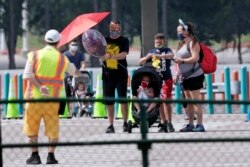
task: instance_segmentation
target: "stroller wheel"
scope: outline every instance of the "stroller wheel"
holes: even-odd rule
[[[133,127],[132,122],[130,119],[128,122],[128,133],[132,133],[132,125]]]
[[[83,108],[80,112],[80,117],[82,117],[86,112]]]

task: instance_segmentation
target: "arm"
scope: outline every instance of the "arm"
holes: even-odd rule
[[[43,96],[47,96],[49,95],[48,88],[45,86],[41,85],[35,77],[35,73],[34,75],[33,70],[34,72],[33,68],[33,64],[32,62],[28,60],[25,67],[23,77],[24,80],[28,80],[28,81],[33,83],[40,91]]]
[[[124,51],[125,52],[118,53],[120,54],[112,55],[108,54],[109,56],[109,58],[117,60],[120,60],[125,59],[128,53]]]
[[[150,53],[146,55],[146,56],[139,59],[139,63],[140,65],[144,65],[147,61],[147,60],[151,59],[153,55]]]
[[[70,75],[72,76],[80,74],[79,73],[79,71],[78,71],[73,63],[68,63],[68,64],[66,68],[66,72]]]
[[[79,69],[84,70],[86,69],[86,65],[85,61],[81,61],[81,68]]]
[[[85,60],[85,56],[81,51],[81,65],[80,70],[85,70],[86,66]]]
[[[174,54],[172,52],[170,53],[160,55],[156,55],[157,58],[172,59],[174,56]]]

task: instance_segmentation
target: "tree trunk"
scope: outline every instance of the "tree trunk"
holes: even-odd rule
[[[117,0],[112,0],[111,3],[111,7],[112,11],[111,9],[112,13],[112,19],[118,19],[117,16]]]
[[[16,21],[15,17],[16,13],[14,11],[14,4],[13,0],[10,0],[9,3],[9,20],[10,18],[9,26],[10,30],[5,34],[8,34],[7,43],[8,50],[9,56],[9,69],[14,69],[16,68],[15,59],[15,50],[17,34],[16,33]]]
[[[162,18],[163,32],[166,38],[167,40],[168,38],[168,26],[167,22],[168,18],[167,12],[168,0],[162,0]],[[168,43],[166,43],[166,46],[168,46]],[[165,41],[168,42],[168,40]]]
[[[239,64],[242,64],[243,63],[242,59],[241,46],[241,34],[239,33],[237,34],[238,40],[237,48],[238,52],[238,58]]]
[[[89,60],[90,67],[100,67],[100,62],[99,58],[92,56],[91,57],[90,55]],[[94,0],[93,3],[93,8],[95,12],[98,12],[100,8],[99,0]],[[100,28],[100,26],[98,25],[96,25],[96,29],[99,30]]]

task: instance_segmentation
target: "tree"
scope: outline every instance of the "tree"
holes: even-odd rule
[[[12,0],[4,1],[2,0],[1,2],[3,6],[4,10],[4,12],[2,17],[4,25],[3,23],[3,25],[5,36],[6,42],[7,40],[7,45],[9,56],[9,69],[14,69],[16,68],[15,59],[14,57],[16,52],[15,49],[16,49],[16,45],[18,34],[21,34],[21,21],[22,15],[21,17],[22,6],[23,0]]]
[[[242,59],[241,42],[241,38],[243,34],[245,34],[249,33],[250,22],[249,13],[250,5],[250,1],[248,0],[235,1],[233,0],[220,0],[219,3],[220,1],[221,10],[216,13],[215,14],[213,22],[215,22],[216,31],[216,38],[214,38],[218,41],[224,40],[227,42],[225,43],[233,42],[234,44],[234,48],[237,48],[238,54],[238,61],[241,65],[243,63]]]

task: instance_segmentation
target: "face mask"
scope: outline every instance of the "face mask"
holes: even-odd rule
[[[177,34],[178,39],[181,40],[181,41],[185,39],[184,35],[181,33],[179,34]]]
[[[149,83],[146,81],[142,81],[141,84],[142,88],[146,89],[147,88]]]
[[[110,37],[113,38],[118,38],[120,36],[120,32],[114,31],[110,31]]]
[[[163,45],[155,45],[155,48],[160,49],[161,49],[165,46]]]
[[[74,52],[76,52],[78,48],[78,46],[70,46],[70,50]]]

